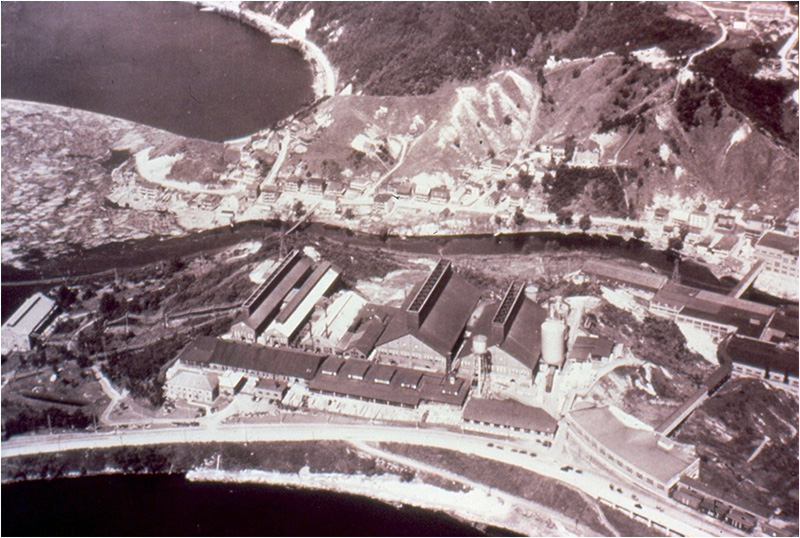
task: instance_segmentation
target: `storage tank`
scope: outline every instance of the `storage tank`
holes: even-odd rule
[[[478,355],[482,355],[486,353],[487,349],[487,336],[479,334],[474,336],[472,342],[472,350],[474,354]]]
[[[563,322],[553,319],[549,319],[541,325],[542,345],[542,359],[547,365],[559,367],[563,364],[565,357],[565,345],[564,336],[566,327]]]

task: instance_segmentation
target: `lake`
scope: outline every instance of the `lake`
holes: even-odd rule
[[[182,135],[216,141],[238,138],[271,126],[314,100],[311,69],[298,50],[272,43],[269,37],[248,26],[215,13],[201,12],[192,4],[177,2],[2,2],[2,97],[49,103],[97,112],[149,125]]]

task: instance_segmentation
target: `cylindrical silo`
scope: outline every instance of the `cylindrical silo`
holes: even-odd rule
[[[487,336],[480,334],[473,336],[472,345],[472,350],[474,354],[479,355],[485,354],[487,350]]]
[[[563,364],[565,357],[565,343],[564,336],[566,328],[563,322],[553,319],[549,319],[541,325],[542,345],[542,359],[547,365],[559,367]]]

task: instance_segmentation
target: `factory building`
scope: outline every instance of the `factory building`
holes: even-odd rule
[[[471,398],[465,407],[462,416],[465,423],[464,429],[477,432],[521,436],[527,437],[532,436],[537,440],[549,446],[555,435],[558,425],[558,421],[541,408],[528,406],[514,400],[502,400]]]
[[[461,407],[466,400],[470,386],[466,380],[458,377],[381,364],[359,359],[344,359],[340,357],[331,356],[323,364],[319,373],[309,384],[309,389],[318,393],[361,400],[368,402],[410,408],[416,408],[422,403],[440,404]]]
[[[29,351],[32,347],[33,341],[47,326],[52,321],[57,309],[55,301],[38,292],[28,298],[11,316],[2,326],[1,343],[3,355],[16,351]]]
[[[281,347],[267,347],[203,336],[194,340],[179,353],[175,366],[195,367],[199,372],[220,375],[230,371],[257,378],[263,378],[281,381],[289,384],[313,379],[327,355],[302,351],[297,349]]]
[[[583,272],[601,282],[606,282],[613,283],[622,287],[637,289],[650,292],[655,292],[661,289],[669,281],[666,276],[657,274],[650,271],[632,268],[617,264],[596,260],[590,260],[583,265]]]
[[[657,292],[650,301],[649,310],[653,314],[680,322],[686,323],[703,330],[719,338],[731,333],[735,333],[753,338],[759,338],[775,311],[773,307],[729,296],[672,283],[669,283]]]
[[[414,287],[401,308],[385,309],[386,316],[382,322],[385,328],[375,343],[375,355],[378,361],[387,364],[400,364],[413,368],[442,373],[447,372],[462,340],[466,325],[479,299],[480,292],[455,272],[450,261],[440,260],[425,280]]]
[[[489,304],[482,312],[472,331],[472,335],[464,346],[459,358],[458,372],[468,377],[480,376],[481,371],[491,377],[491,383],[507,386],[515,384],[528,387],[532,385],[541,354],[542,335],[541,328],[547,316],[546,311],[524,295],[525,282],[512,282],[501,301]]]
[[[314,262],[297,250],[289,254],[245,302],[241,316],[232,326],[231,333],[234,338],[254,343],[259,338],[276,343],[286,345],[296,336],[309,317],[318,301],[333,288],[339,277],[340,270],[326,261],[314,267]]]
[[[614,473],[622,476],[644,488],[662,496],[668,496],[671,489],[683,477],[697,478],[699,471],[699,460],[692,446],[678,443],[656,432],[633,417],[614,407],[592,407],[572,411],[566,416],[567,432],[567,445],[595,464],[608,468]]]

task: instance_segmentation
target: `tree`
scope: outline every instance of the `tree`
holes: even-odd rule
[[[114,315],[119,308],[119,303],[114,295],[107,292],[103,294],[100,300],[99,309],[104,316],[111,317]]]
[[[293,210],[296,218],[300,218],[305,215],[306,211],[303,203],[301,200],[297,200],[293,207]]]
[[[518,207],[514,215],[514,223],[516,227],[521,227],[526,221],[526,217],[522,208]]]
[[[500,179],[497,183],[497,188],[498,190],[502,190],[506,187],[507,183],[504,179]]]
[[[592,224],[590,216],[588,214],[584,214],[579,221],[578,225],[580,229],[584,232],[588,231]]]
[[[532,186],[533,182],[533,176],[524,171],[521,170],[518,175],[518,179],[517,182],[520,187],[526,191],[530,190]]]
[[[556,215],[557,223],[560,225],[569,225],[573,224],[573,215],[572,211],[562,209],[557,211]]]
[[[633,233],[634,237],[638,240],[640,240],[645,236],[645,232],[644,228],[640,227],[638,227],[634,229]]]
[[[510,126],[512,123],[512,118],[508,115],[506,115],[503,120],[504,125],[506,126]]]
[[[352,208],[347,208],[344,213],[344,218],[349,220],[353,219],[355,215],[354,214]]]
[[[670,237],[668,241],[668,250],[677,251],[683,249],[683,240],[679,237]]]
[[[68,310],[71,306],[77,299],[77,295],[75,291],[69,289],[69,288],[62,284],[57,293],[56,301],[59,307],[63,310]]]

